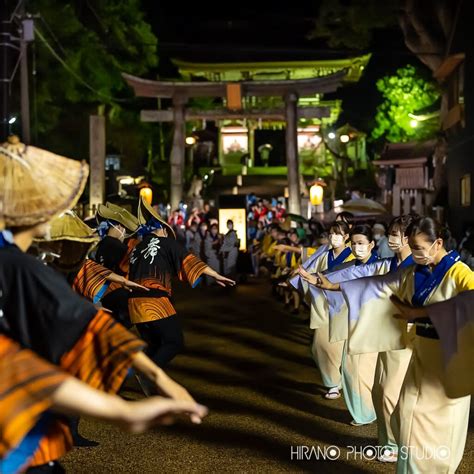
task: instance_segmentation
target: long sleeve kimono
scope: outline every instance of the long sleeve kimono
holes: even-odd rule
[[[73,292],[63,277],[34,258],[21,252],[15,245],[0,249],[0,315],[0,333],[16,342],[24,348],[32,350],[39,356],[93,387],[114,394],[120,387],[133,360],[134,355],[144,348],[144,343],[138,339],[110,317]],[[59,418],[55,418],[50,424],[41,427],[37,448],[26,456],[25,461],[29,458],[29,465],[39,465],[57,459],[71,448],[71,438],[67,426]],[[41,397],[41,389],[34,392],[36,396]],[[0,435],[0,444],[3,442],[3,431]],[[0,397],[0,405],[4,402]]]
[[[456,398],[474,393],[474,377],[465,375],[471,373],[474,366],[474,291],[466,291],[449,300],[431,305],[427,307],[429,317],[440,337],[440,342],[445,366],[446,380],[446,392],[450,398]]]
[[[312,324],[318,328],[328,325],[328,334],[330,343],[338,343],[343,345],[341,369],[341,383],[347,407],[352,416],[355,423],[360,424],[369,424],[377,418],[372,399],[372,389],[374,382],[378,353],[348,355],[347,339],[349,333],[348,316],[348,308],[340,291],[323,291],[311,285],[310,292],[314,309]],[[390,270],[391,260],[379,260],[373,255],[369,261],[365,264],[355,261],[348,262],[345,268],[325,274],[331,283],[339,283],[369,275],[378,274],[384,274]]]
[[[134,290],[130,295],[128,303],[131,322],[136,324],[154,321],[174,315],[176,311],[170,300],[172,293],[172,278],[177,277],[183,281],[187,281],[193,287],[197,286],[204,272],[209,267],[196,256],[188,252],[171,237],[159,237],[152,233],[145,236],[141,242],[135,247],[131,255],[130,261],[129,278],[149,289],[149,291]]]
[[[312,345],[311,351],[315,362],[319,368],[324,386],[328,388],[341,387],[341,369],[343,349],[344,345],[343,341],[332,343],[329,340],[329,324],[324,324],[314,329]],[[312,258],[303,265],[308,272],[312,273],[325,272],[333,270],[346,263],[354,259],[350,248],[346,248],[339,256],[335,258],[332,249],[324,248],[326,249],[315,253],[316,257]],[[309,290],[309,286],[307,282],[302,280],[300,276],[296,276],[289,281],[296,289],[302,288],[304,293],[308,294]],[[312,303],[310,309],[313,318],[317,310]],[[326,303],[324,299],[320,299],[323,305]],[[327,305],[324,309],[320,309],[320,311],[328,310]]]
[[[470,396],[448,398],[446,375],[439,336],[431,320],[415,321],[416,331],[413,353],[392,419],[399,450],[397,473],[412,473],[455,472],[462,458],[466,439],[470,404]],[[370,350],[370,344],[382,351],[382,343],[388,351],[404,347],[406,328],[394,323],[393,316],[397,311],[388,298],[392,293],[409,304],[421,306],[442,302],[463,292],[474,289],[474,274],[460,259],[456,252],[450,252],[431,271],[426,267],[418,265],[384,277],[371,278],[342,283],[341,288],[350,308],[350,318],[361,328],[365,328],[365,349]],[[436,453],[430,457],[425,453]]]
[[[357,306],[346,300],[342,307],[345,315],[348,334],[346,345],[347,352],[345,377],[351,377],[350,372],[358,371],[363,376],[356,376],[363,381],[372,380],[372,370],[375,354],[377,354],[373,378],[374,382],[370,390],[372,402],[377,420],[378,436],[378,445],[387,448],[393,453],[397,453],[397,445],[391,422],[392,414],[398,401],[401,387],[411,358],[412,350],[413,330],[401,340],[396,342],[395,350],[387,350],[381,341],[381,348],[372,341],[368,341],[366,328],[361,327],[353,322],[357,316]],[[341,277],[350,281],[347,274],[352,273],[353,280],[373,275],[383,275],[389,273],[395,273],[414,264],[411,255],[402,262],[398,263],[396,258],[380,260],[370,265],[354,267],[343,272]],[[373,327],[373,331],[378,334],[382,342],[386,333],[384,328]],[[379,309],[373,312],[372,323],[375,327],[378,322]],[[362,392],[361,401],[369,395],[369,383]],[[390,322],[398,327],[399,323],[393,318]],[[353,365],[352,369],[348,372],[347,365]],[[356,366],[362,364],[363,368],[358,370]],[[349,314],[353,315],[350,319]]]

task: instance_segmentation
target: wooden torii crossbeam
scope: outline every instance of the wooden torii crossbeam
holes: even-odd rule
[[[137,97],[166,98],[172,99],[173,105],[171,111],[142,111],[142,120],[151,121],[167,121],[172,118],[174,125],[173,145],[171,155],[171,205],[173,209],[177,208],[183,196],[183,182],[185,158],[185,121],[193,116],[192,110],[185,110],[185,104],[191,98],[206,97],[227,98],[228,108],[218,111],[198,111],[199,117],[218,119],[222,117],[253,117],[256,110],[243,110],[242,105],[242,97],[282,97],[285,101],[285,109],[267,111],[268,116],[280,117],[286,121],[286,158],[288,171],[289,209],[292,213],[301,214],[300,186],[297,141],[297,127],[299,115],[303,113],[325,114],[328,112],[317,107],[297,108],[298,97],[334,92],[341,86],[347,72],[343,70],[333,74],[317,78],[292,80],[224,82],[200,82],[158,81],[145,79],[123,73],[123,78],[133,89]],[[261,111],[259,117],[263,116]]]
[[[185,120],[225,120],[250,118],[280,121],[284,121],[286,117],[284,108],[260,109],[249,109],[232,111],[225,108],[217,109],[185,109]],[[165,110],[141,110],[141,121],[146,122],[170,122],[174,120],[174,112],[172,108]],[[322,106],[318,107],[298,107],[297,112],[298,119],[304,119],[323,118],[330,117],[331,112],[330,107]]]

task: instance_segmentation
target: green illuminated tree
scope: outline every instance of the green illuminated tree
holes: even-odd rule
[[[75,157],[84,157],[88,149],[88,117],[90,113],[101,113],[107,116],[108,129],[107,134],[108,145],[111,149],[135,159],[145,156],[150,136],[150,126],[140,123],[136,100],[121,76],[122,71],[137,75],[145,75],[156,68],[158,63],[157,40],[145,18],[139,0],[31,0],[28,7],[28,11],[39,16],[35,21],[37,32],[32,56],[35,67],[35,82],[32,98],[33,113],[32,120],[38,144]]]
[[[434,104],[438,99],[440,95],[435,83],[425,81],[413,66],[408,65],[397,70],[395,75],[385,76],[376,83],[377,88],[382,94],[383,102],[378,106],[375,119],[376,125],[372,132],[372,139],[384,138],[391,142],[403,142],[428,139],[434,135],[437,129],[437,120],[418,121],[413,119],[409,114],[416,114]]]

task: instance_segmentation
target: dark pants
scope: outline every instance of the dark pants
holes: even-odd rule
[[[179,353],[183,351],[184,347],[184,339],[181,325],[176,315],[174,315],[159,320],[143,323],[136,324],[136,327],[141,337],[148,345],[145,352],[159,367],[164,367]]]

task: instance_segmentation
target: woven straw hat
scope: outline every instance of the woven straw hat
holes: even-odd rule
[[[89,168],[87,163],[66,158],[32,146],[26,146],[19,141],[18,137],[13,136],[5,143],[0,146],[0,220],[6,228],[25,226],[33,226],[50,220],[55,216],[74,206],[83,192],[87,180]]]
[[[51,229],[47,241],[51,241],[66,240],[78,242],[91,243],[98,242],[100,239],[98,235],[86,224],[79,218],[75,212],[69,210],[54,218],[50,223]],[[43,238],[36,240],[43,241],[47,240]]]
[[[97,218],[99,221],[106,220],[111,220],[116,222],[122,225],[127,229],[132,232],[136,231],[139,225],[139,221],[135,216],[125,209],[107,202],[107,205],[99,204],[97,212]]]
[[[55,259],[48,264],[64,274],[78,271],[90,250],[97,244],[100,239],[98,235],[88,226],[72,211],[67,211],[62,214],[54,218],[51,222],[50,236],[46,239],[35,239],[37,247],[36,254],[39,254],[44,251],[60,255],[60,257]]]
[[[147,201],[140,197],[138,209],[138,220],[141,225],[146,224],[151,218],[155,218],[158,221],[168,230],[169,234],[176,238],[175,233],[173,229],[158,213]]]

